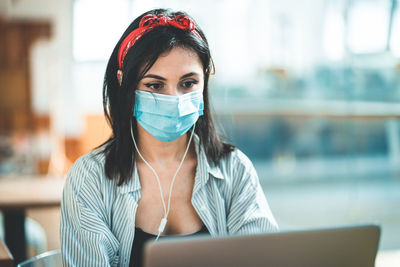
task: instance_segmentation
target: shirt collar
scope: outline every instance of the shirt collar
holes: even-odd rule
[[[219,179],[225,179],[219,167],[214,165],[213,163],[210,164],[207,158],[203,147],[198,144],[200,144],[200,140],[197,134],[194,134],[193,138],[195,143],[195,148],[197,156],[198,162],[198,166],[195,179],[199,179],[201,184],[204,185],[206,184],[210,176]],[[123,184],[124,185],[119,186],[119,190],[122,195],[127,193],[136,191],[141,189],[141,186],[136,166],[135,163],[134,170],[133,179],[129,179],[128,182]]]
[[[221,179],[225,179],[219,167],[214,165],[215,164],[209,162],[206,155],[203,147],[198,144],[200,144],[200,140],[197,134],[194,134],[193,139],[194,137],[196,153],[198,158],[198,165],[202,168],[204,168],[206,172],[215,178]],[[203,176],[204,182],[207,182],[208,178],[208,176]]]

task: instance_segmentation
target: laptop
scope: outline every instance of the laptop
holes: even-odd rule
[[[172,237],[145,244],[144,253],[144,267],[151,267],[249,267],[334,267],[374,267],[380,234],[380,227],[376,225],[362,225],[360,226],[347,226],[332,228],[262,234],[242,236],[233,236],[213,238],[209,236],[189,237]]]

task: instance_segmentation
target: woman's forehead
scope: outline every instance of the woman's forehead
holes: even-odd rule
[[[203,75],[203,66],[201,61],[197,53],[190,49],[182,47],[175,47],[170,50],[160,55],[159,57],[152,66],[147,72],[146,74],[154,74],[162,76],[174,76],[174,75],[178,76],[183,75],[187,73],[194,72]]]

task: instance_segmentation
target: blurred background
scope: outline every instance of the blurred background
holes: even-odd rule
[[[282,230],[291,230],[364,223],[377,223],[383,227],[379,251],[400,251],[400,1],[394,0],[189,0],[0,0],[0,178],[36,175],[65,175],[73,162],[80,156],[106,140],[110,131],[103,117],[101,91],[106,64],[114,46],[132,19],[151,8],[165,7],[188,12],[204,30],[209,41],[217,72],[211,77],[210,92],[219,131],[224,137],[242,150],[253,161],[271,208]],[[27,211],[28,217],[39,224],[45,233],[43,250],[59,248],[59,208]]]

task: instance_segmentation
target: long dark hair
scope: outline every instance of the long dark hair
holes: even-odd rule
[[[118,179],[118,185],[125,183],[132,177],[135,159],[134,147],[130,132],[131,126],[136,139],[137,137],[137,127],[136,120],[133,114],[135,103],[135,90],[140,80],[156,61],[160,55],[176,47],[188,48],[197,53],[203,65],[204,75],[204,88],[203,92],[204,104],[204,114],[197,121],[195,131],[200,140],[199,145],[203,147],[209,162],[215,165],[233,150],[234,146],[222,142],[215,129],[214,122],[210,111],[208,93],[208,82],[210,73],[214,70],[213,64],[207,40],[201,29],[195,24],[195,28],[202,38],[197,37],[194,33],[170,26],[158,26],[140,37],[126,55],[122,67],[123,78],[120,86],[117,78],[118,62],[117,56],[120,45],[127,35],[137,28],[142,17],[148,14],[158,15],[162,14],[171,18],[181,14],[188,16],[185,12],[174,12],[164,9],[156,9],[147,12],[135,19],[126,30],[115,47],[108,62],[103,84],[103,104],[104,112],[108,122],[112,129],[112,136],[99,147],[105,147],[99,152],[105,154],[105,174],[110,179]]]

